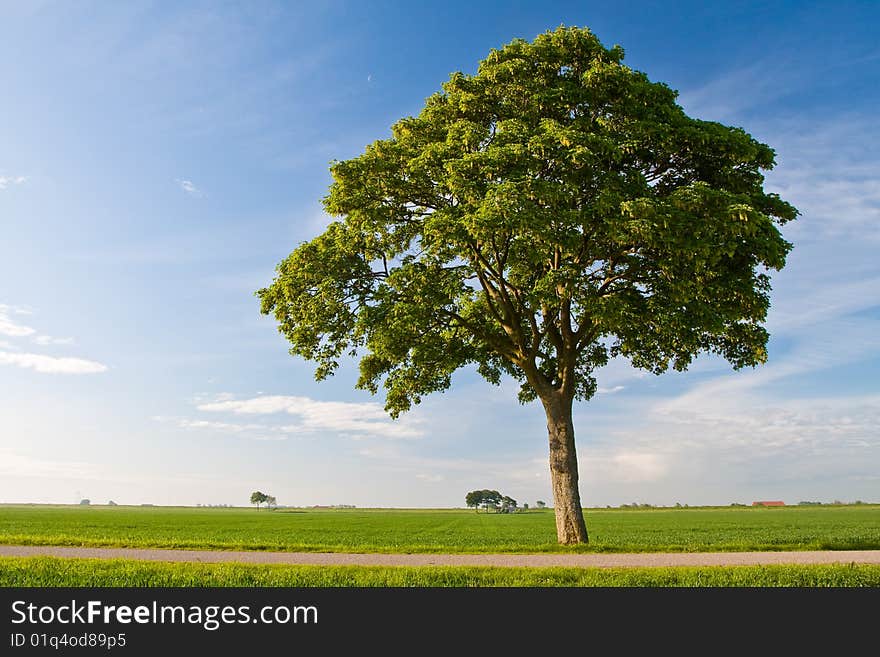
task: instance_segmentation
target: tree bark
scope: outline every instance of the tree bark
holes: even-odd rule
[[[581,505],[578,483],[578,470],[572,416],[572,398],[552,393],[542,400],[546,413],[549,438],[549,459],[558,542],[562,544],[588,543],[588,535]]]

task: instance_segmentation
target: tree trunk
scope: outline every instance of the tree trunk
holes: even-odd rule
[[[546,414],[549,438],[549,459],[558,542],[562,544],[588,543],[588,535],[581,506],[578,484],[578,470],[572,416],[572,399],[557,394],[547,399],[542,399]]]

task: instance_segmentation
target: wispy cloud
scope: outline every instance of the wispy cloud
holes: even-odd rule
[[[3,340],[0,344],[0,365],[10,365],[33,370],[40,373],[59,374],[84,374],[104,372],[108,369],[106,365],[92,360],[72,357],[56,357],[33,353],[23,353],[20,347]],[[12,315],[31,315],[32,311],[26,308],[0,303],[0,335],[16,338],[30,337],[32,343],[40,346],[61,345],[70,345],[74,343],[73,337],[59,338],[44,334],[37,334],[36,329],[20,323],[12,318]]]
[[[739,118],[745,112],[755,107],[771,103],[801,88],[808,79],[800,70],[796,70],[791,61],[761,61],[746,67],[725,72],[710,80],[701,86],[681,91],[678,101],[689,114],[705,119],[720,121],[727,121]]]
[[[98,468],[94,464],[74,461],[64,461],[30,457],[4,448],[0,448],[0,475],[12,477],[23,477],[85,479],[94,478],[98,473]]]
[[[181,418],[175,421],[178,426],[185,429],[203,430],[215,433],[224,433],[237,435],[254,440],[287,440],[289,432],[283,427],[271,426],[263,424],[242,424]]]
[[[27,314],[16,307],[3,304],[0,304],[0,334],[12,337],[21,337],[33,335],[37,331],[29,326],[18,323],[11,318],[9,314]]]
[[[0,175],[0,190],[4,190],[13,185],[20,185],[26,182],[29,179],[25,176],[12,176]]]
[[[15,306],[6,304],[0,304],[0,312],[4,312],[8,314],[25,315],[31,315],[34,313],[31,309],[19,306]]]
[[[58,345],[71,345],[75,342],[73,338],[69,337],[59,338],[46,335],[38,335],[33,338],[33,342],[41,346]]]
[[[357,403],[313,400],[307,397],[293,396],[264,395],[248,399],[236,400],[227,399],[199,404],[198,410],[208,412],[223,412],[235,415],[270,415],[282,413],[299,418],[298,424],[285,425],[286,432],[333,432],[365,437],[402,438],[417,438],[423,434],[417,420],[410,417],[392,421],[379,403]]]
[[[108,369],[106,365],[98,362],[78,358],[64,357],[53,357],[40,354],[24,353],[0,352],[0,364],[12,365],[42,373],[55,374],[87,374],[104,372]]]
[[[591,482],[606,481],[630,484],[652,482],[660,480],[667,476],[670,470],[669,458],[665,455],[648,449],[642,450],[625,447],[590,453],[588,458],[582,458],[579,470],[584,473],[585,479]]]
[[[737,373],[697,384],[678,396],[658,401],[645,398],[631,402],[630,413],[633,420],[592,428],[600,439],[579,445],[579,462],[583,480],[593,489],[629,496],[623,483],[641,483],[638,495],[673,495],[694,501],[691,489],[695,486],[705,495],[742,495],[770,489],[787,482],[788,490],[804,489],[803,500],[819,495],[824,481],[835,478],[839,487],[843,480],[875,475],[880,452],[880,395],[783,397],[782,379],[744,385]],[[706,503],[724,503],[723,499],[709,497]],[[839,497],[845,493],[832,491],[827,494]],[[708,483],[706,472],[715,472]]]
[[[187,179],[177,179],[176,181],[181,189],[186,193],[191,196],[198,198],[204,197],[203,191],[198,188],[193,182]]]

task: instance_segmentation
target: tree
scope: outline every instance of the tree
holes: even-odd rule
[[[536,508],[541,509],[542,509],[546,508],[546,504],[543,500],[540,500],[536,501]]]
[[[479,506],[482,504],[482,499],[483,491],[479,490],[475,490],[467,493],[465,499],[467,507],[474,507],[478,511]]]
[[[518,504],[516,500],[511,497],[504,495],[501,500],[502,509],[508,512],[515,512]]]
[[[268,497],[266,494],[259,491],[256,491],[251,494],[250,501],[251,503],[256,505],[258,511],[260,504],[267,501]]]
[[[265,500],[264,500],[267,506],[267,508],[272,509],[276,507],[277,507],[277,501],[275,496],[267,495]]]
[[[487,511],[492,508],[497,510],[502,501],[502,496],[497,490],[483,490],[481,493],[481,504]]]
[[[588,29],[561,27],[529,42],[519,39],[489,53],[473,76],[455,72],[418,114],[393,124],[390,137],[371,143],[359,157],[331,164],[333,181],[323,203],[327,212],[339,218],[313,240],[301,244],[279,265],[273,283],[258,291],[263,314],[273,314],[294,355],[315,361],[318,381],[334,373],[342,356],[360,356],[357,387],[375,394],[384,387],[386,409],[394,419],[427,394],[449,388],[455,370],[471,365],[493,385],[508,376],[520,381],[520,402],[540,401],[547,419],[550,469],[558,539],[563,544],[589,540],[581,506],[572,414],[573,401],[588,401],[597,391],[596,371],[617,355],[652,373],[686,369],[697,354],[711,351],[727,359],[735,369],[765,362],[768,335],[763,325],[769,305],[770,271],[782,268],[791,246],[777,228],[799,213],[777,195],[764,192],[762,172],[774,166],[774,151],[741,129],[688,117],[675,101],[677,92],[622,64],[622,48],[606,49]]]

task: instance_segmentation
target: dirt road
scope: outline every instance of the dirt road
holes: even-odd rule
[[[416,566],[497,566],[522,567],[601,567],[733,566],[738,565],[863,563],[880,564],[880,550],[864,551],[741,552],[697,553],[560,554],[373,554],[182,550],[160,549],[65,547],[55,546],[22,546],[0,545],[0,556],[45,556],[110,559],[114,558],[159,561],[207,563],[230,562],[257,564]]]

